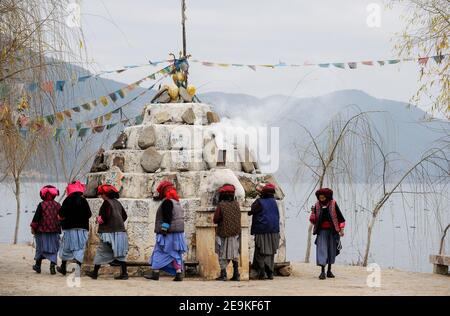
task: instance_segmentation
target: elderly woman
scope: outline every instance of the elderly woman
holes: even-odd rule
[[[153,252],[149,260],[152,270],[152,275],[144,275],[145,278],[153,280],[159,280],[160,273],[160,269],[176,277],[172,281],[182,281],[183,255],[187,250],[187,246],[184,231],[184,210],[180,204],[178,194],[173,184],[169,181],[162,181],[157,188],[158,195],[153,198],[156,200],[163,200],[156,213],[154,233],[156,233],[155,244]]]
[[[317,235],[315,245],[316,243],[316,261],[318,266],[321,266],[321,272],[319,279],[333,278],[335,277],[331,270],[331,267],[335,262],[336,255],[338,254],[337,249],[340,237],[344,236],[345,220],[336,202],[333,198],[333,191],[328,188],[324,188],[317,190],[315,194],[318,200],[312,208],[310,218],[310,222],[314,225],[313,234]],[[327,273],[325,275],[325,266],[328,265]]]
[[[240,277],[238,268],[238,264],[240,247],[241,221],[241,213],[238,201],[235,198],[235,186],[228,184],[219,188],[219,201],[214,215],[213,222],[217,224],[216,231],[216,253],[218,254],[220,269],[220,276],[215,280],[226,281],[227,277],[226,269],[229,262],[232,261],[233,265],[233,275],[231,279],[233,281],[239,281]]]
[[[35,263],[32,268],[38,273],[41,273],[41,264],[43,259],[47,259],[50,260],[50,272],[52,275],[56,274],[55,266],[57,265],[57,254],[59,247],[59,236],[61,232],[61,228],[58,218],[58,212],[62,206],[53,199],[60,194],[59,193],[58,189],[50,185],[46,185],[40,191],[40,196],[43,201],[39,203],[31,223],[31,231],[35,238],[36,244]]]
[[[251,234],[255,236],[255,245],[253,265],[258,271],[258,279],[264,280],[267,272],[267,279],[273,279],[274,269],[274,257],[279,247],[280,236],[279,233],[279,211],[277,203],[274,196],[276,188],[274,184],[269,183],[267,184],[258,186],[257,189],[260,195],[260,198],[256,199],[252,205],[251,210],[248,214],[252,216]]]
[[[97,193],[104,201],[100,208],[99,213],[96,219],[98,224],[98,232],[100,239],[100,244],[98,245],[94,259],[94,270],[86,274],[93,279],[97,279],[99,270],[102,264],[111,264],[113,262],[121,266],[121,274],[113,278],[119,280],[124,280],[128,279],[126,260],[129,246],[128,241],[128,237],[124,223],[127,219],[127,215],[122,205],[119,201],[119,190],[112,185],[106,184],[98,186]]]
[[[62,206],[58,214],[63,232],[63,236],[61,246],[59,251],[59,255],[62,260],[61,266],[57,267],[57,271],[65,276],[66,270],[67,261],[74,259],[80,268],[83,261],[86,244],[88,239],[89,225],[89,219],[92,215],[89,205],[83,194],[85,190],[85,185],[78,181],[76,181],[69,184],[66,189],[67,196],[63,202]]]

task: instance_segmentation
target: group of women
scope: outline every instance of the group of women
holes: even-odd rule
[[[50,274],[67,274],[67,261],[74,261],[81,269],[89,233],[89,220],[92,215],[90,207],[84,196],[85,185],[75,180],[66,187],[66,197],[61,205],[54,199],[60,194],[56,187],[48,185],[39,190],[41,199],[30,226],[36,242],[35,264],[32,269],[40,274],[42,259],[50,260]],[[175,187],[170,181],[162,181],[157,188],[157,195],[153,198],[161,201],[156,213],[155,226],[155,246],[149,261],[153,273],[144,276],[148,279],[159,280],[160,269],[175,276],[174,281],[183,281],[183,255],[188,249],[184,232],[184,211]],[[120,266],[120,274],[114,279],[123,280],[128,279],[126,259],[129,246],[125,223],[128,215],[119,200],[119,191],[112,185],[104,184],[97,187],[97,195],[103,199],[97,218],[99,243],[93,260],[94,268],[86,274],[93,279],[97,279],[101,266],[107,264]],[[257,271],[256,279],[274,279],[274,257],[279,247],[280,235],[280,218],[278,206],[275,197],[275,185],[267,183],[256,186],[258,196],[247,215],[252,216],[251,233],[254,237],[255,248],[252,267]],[[233,266],[232,281],[240,281],[239,266],[241,226],[241,211],[235,195],[235,186],[226,183],[217,190],[217,203],[212,222],[217,223],[215,246],[221,272],[217,280],[224,281],[228,279],[226,269],[231,261]],[[332,196],[333,192],[329,189],[322,189],[315,192],[318,200],[312,209],[310,219],[316,235],[317,257],[317,265],[321,266],[320,279],[334,278],[331,268],[339,251],[339,237],[343,236],[345,221],[340,210]],[[57,266],[57,255],[61,258],[61,265]],[[324,269],[328,265],[327,274]]]

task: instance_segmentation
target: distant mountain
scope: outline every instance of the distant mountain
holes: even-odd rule
[[[317,97],[307,98],[297,98],[278,95],[261,98],[243,94],[233,94],[218,92],[211,92],[199,96],[202,101],[214,105],[215,109],[222,117],[226,117],[240,125],[247,126],[275,126],[280,128],[280,169],[276,174],[282,182],[290,182],[294,171],[297,167],[299,162],[295,159],[296,153],[293,147],[293,143],[299,143],[299,137],[306,136],[298,124],[302,125],[311,130],[314,135],[320,132],[329,123],[333,116],[341,112],[349,112],[356,113],[356,109],[379,112],[370,114],[374,126],[379,132],[384,144],[386,151],[397,152],[400,157],[412,162],[418,160],[426,150],[430,148],[437,140],[443,136],[443,131],[448,131],[449,127],[448,122],[438,120],[430,121],[423,120],[428,116],[420,108],[410,107],[405,103],[389,100],[375,98],[360,90],[341,90]],[[407,168],[403,161],[398,161],[395,168]]]
[[[382,113],[372,115],[374,125],[380,132],[389,151],[397,151],[401,156],[413,161],[419,158],[423,152],[437,139],[443,135],[438,132],[449,128],[448,123],[442,121],[424,122],[425,112],[415,107],[409,108],[406,103],[375,98],[360,90],[341,90],[318,97],[300,98],[277,95],[261,98],[250,95],[218,92],[203,93],[198,96],[202,102],[211,104],[222,118],[227,118],[236,125],[251,126],[273,126],[280,127],[280,141],[282,165],[279,176],[293,173],[289,171],[298,164],[293,158],[294,153],[292,146],[294,140],[298,141],[299,135],[303,135],[297,123],[304,125],[314,134],[323,129],[334,115],[340,112],[357,107],[363,111],[381,111]],[[56,93],[56,107],[58,111],[93,100],[128,85],[117,81],[98,77],[88,79],[84,82],[73,85],[66,85],[64,91]],[[124,104],[145,89],[138,87],[124,98],[106,107],[99,104],[90,111],[81,110],[67,125],[74,127],[77,122],[91,119],[108,112]],[[88,149],[94,151],[102,144],[106,149],[110,146],[122,129],[121,124],[114,130],[96,135]],[[144,106],[149,103],[155,92],[151,91],[129,105],[123,108],[123,118],[133,117],[139,114]],[[80,76],[90,73],[81,67],[68,64],[66,72]],[[69,151],[66,155],[66,165],[73,165],[77,163]],[[115,114],[110,122],[115,122],[119,120],[120,116]],[[65,73],[59,70],[52,73]],[[49,104],[48,113],[52,113]],[[91,167],[89,162],[87,168]]]

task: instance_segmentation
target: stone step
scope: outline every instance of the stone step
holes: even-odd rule
[[[194,125],[208,125],[207,113],[212,111],[211,105],[200,103],[165,103],[163,104],[150,104],[146,106],[144,115],[143,124],[159,124],[163,123],[170,124],[182,124],[186,122],[183,119],[183,114],[191,108],[195,116],[194,121]]]
[[[162,172],[167,171],[198,171],[209,170],[208,165],[204,158],[204,150],[155,150],[162,156],[161,158],[160,167]],[[146,173],[141,164],[141,158],[144,153],[144,150],[133,150],[109,150],[104,152],[104,161],[108,168],[118,164],[122,165],[121,169],[123,172],[134,173]],[[234,171],[242,171],[242,165],[238,158],[227,160],[225,167]],[[234,155],[230,154],[230,158]],[[235,154],[237,156],[237,150]]]
[[[204,144],[204,136],[207,132],[206,126],[192,125],[182,125],[154,124],[149,125],[138,125],[125,128],[124,132],[127,136],[127,149],[132,149],[136,150],[145,149],[151,144],[159,150],[181,149],[182,148],[186,149],[203,148]]]

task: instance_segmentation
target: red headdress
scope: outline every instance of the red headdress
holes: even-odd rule
[[[81,183],[81,182],[77,180],[67,185],[66,192],[68,196],[72,194],[72,193],[79,192],[84,193],[85,189],[85,185]]]
[[[118,193],[120,191],[117,188],[112,185],[108,184],[103,184],[99,186],[98,185],[97,192],[98,195],[107,194],[111,192],[112,192]]]
[[[173,199],[177,201],[179,201],[179,197],[175,188],[172,182],[165,180],[161,182],[160,182],[157,188],[157,191],[159,195],[159,198]]]
[[[233,194],[235,193],[235,189],[234,185],[228,184],[226,184],[224,185],[218,189],[218,192],[221,193],[226,193]]]
[[[59,195],[59,190],[55,187],[51,185],[47,185],[40,189],[40,196],[42,200],[52,200],[57,196]]]
[[[325,196],[327,200],[325,202],[327,203],[333,199],[333,191],[331,189],[327,188],[321,188],[315,192],[316,197],[319,198],[320,195],[324,195]]]
[[[264,185],[262,189],[263,192],[272,192],[274,193],[276,189],[276,186],[272,183],[268,183]]]

